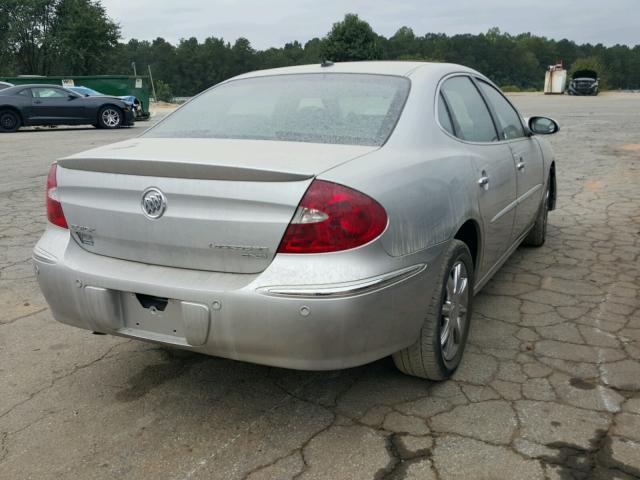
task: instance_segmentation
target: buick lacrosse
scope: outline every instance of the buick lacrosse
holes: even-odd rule
[[[460,364],[469,331],[473,297],[521,243],[537,246],[544,244],[548,211],[554,209],[556,194],[555,162],[549,144],[539,136],[558,131],[557,122],[543,116],[524,119],[493,83],[480,73],[460,65],[410,62],[369,62],[325,64],[302,66],[247,73],[209,88],[137,138],[62,158],[51,166],[46,186],[48,225],[33,254],[40,286],[56,320],[79,328],[144,340],[238,360],[297,369],[337,369],[360,365],[392,354],[397,368],[408,374],[436,380],[448,378]]]

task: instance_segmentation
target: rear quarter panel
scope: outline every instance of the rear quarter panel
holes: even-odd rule
[[[381,203],[388,214],[389,224],[381,239],[382,244],[389,255],[396,257],[414,253],[450,239],[467,219],[479,219],[473,166],[465,145],[452,139],[441,130],[435,119],[435,94],[438,81],[450,71],[444,71],[434,75],[421,75],[418,71],[411,77],[412,87],[401,117],[386,145],[376,151],[325,172],[320,178],[351,186],[371,196]]]

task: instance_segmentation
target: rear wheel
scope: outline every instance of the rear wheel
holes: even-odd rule
[[[104,128],[111,129],[118,128],[121,126],[123,118],[123,114],[121,110],[117,107],[111,106],[106,106],[101,108],[98,115],[98,124],[99,128]]]
[[[18,114],[11,110],[0,110],[0,132],[14,132],[19,129],[21,123],[20,118]]]
[[[472,258],[469,250],[465,243],[459,240],[453,240],[446,253],[439,275],[441,283],[432,296],[419,337],[414,344],[392,355],[394,363],[403,373],[436,381],[447,379],[454,373],[460,364],[468,336],[471,317],[474,275]]]

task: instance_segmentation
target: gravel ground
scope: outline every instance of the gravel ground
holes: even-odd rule
[[[526,115],[548,114],[560,121],[563,130],[551,139],[556,151],[559,190],[558,209],[551,213],[547,243],[540,249],[520,248],[476,299],[474,322],[464,362],[452,381],[436,384],[400,375],[388,358],[360,368],[331,372],[297,372],[172,351],[132,340],[96,335],[56,323],[39,292],[31,263],[31,250],[44,227],[44,182],[49,164],[54,158],[139,134],[146,124],[119,131],[80,129],[31,130],[0,136],[0,447],[0,479],[290,479],[509,479],[640,478],[640,114],[640,94],[611,94],[590,98],[517,94],[512,97]]]

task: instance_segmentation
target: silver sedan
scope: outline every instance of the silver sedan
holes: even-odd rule
[[[69,325],[244,361],[298,369],[333,369],[357,366],[391,354],[398,368],[408,374],[436,380],[448,378],[460,364],[469,330],[473,297],[521,243],[538,246],[544,243],[548,210],[554,209],[556,194],[555,163],[550,146],[538,135],[556,133],[559,125],[544,116],[524,120],[494,84],[480,73],[459,65],[410,62],[361,62],[302,66],[249,73],[224,82],[205,91],[139,137],[61,159],[52,165],[47,182],[48,227],[33,251],[39,283],[56,319]]]

